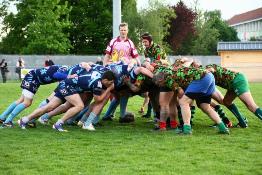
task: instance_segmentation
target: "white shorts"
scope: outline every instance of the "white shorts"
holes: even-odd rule
[[[35,94],[25,89],[22,90],[22,95],[27,98],[32,99],[33,99],[34,95]]]

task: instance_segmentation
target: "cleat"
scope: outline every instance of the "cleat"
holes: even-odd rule
[[[49,120],[47,119],[45,119],[41,117],[38,119],[38,122],[44,125],[47,125]]]
[[[26,129],[26,125],[28,125],[21,120],[23,119],[19,119],[17,122],[19,125],[21,129]]]
[[[26,125],[31,128],[36,128],[36,122],[34,120],[33,122],[30,122]]]
[[[210,125],[209,127],[216,128],[217,126],[217,124],[212,124],[214,125]]]
[[[103,117],[102,120],[104,121],[113,121],[113,117],[115,116],[110,115],[106,117]]]
[[[6,121],[5,120],[0,119],[0,124],[2,124]]]
[[[81,127],[85,124],[81,121],[82,120],[78,121],[77,126]]]
[[[228,128],[225,129],[227,130],[222,130],[217,133],[221,134],[228,134],[229,136],[230,133]]]
[[[95,129],[93,125],[94,124],[90,124],[87,126],[84,124],[83,123],[82,129],[88,130],[91,131],[95,131]]]
[[[1,127],[4,128],[13,128],[14,126],[13,122],[9,121],[11,122],[5,123],[3,123]]]
[[[62,126],[61,122],[60,124],[55,124],[51,127],[54,129],[60,132],[68,132],[68,131],[63,129]]]
[[[227,128],[232,128],[233,126],[232,122],[230,120],[226,125]]]
[[[240,128],[238,127],[243,128],[247,128],[248,127],[247,123],[243,124],[244,123],[241,124],[239,123],[234,126],[235,127]]]
[[[151,118],[151,116],[146,114],[141,116],[143,118]]]

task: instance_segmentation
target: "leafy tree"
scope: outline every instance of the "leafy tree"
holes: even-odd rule
[[[71,50],[71,54],[99,54],[103,53],[104,49],[105,49],[107,44],[112,37],[112,1],[108,0],[103,1],[83,0],[68,0],[69,4],[72,8],[69,19],[73,24],[72,28],[69,31],[70,35],[69,39],[73,47]]]
[[[190,9],[181,1],[179,1],[176,5],[171,7],[176,14],[176,18],[172,17],[170,17],[170,21],[169,26],[168,33],[165,37],[165,39],[170,45],[172,49],[175,54],[187,54],[189,46],[188,45],[192,45],[192,38],[195,34],[196,29],[195,28],[195,22],[196,16],[197,14]],[[186,47],[184,46],[187,46],[187,50]]]
[[[66,4],[60,4],[60,0],[43,0],[39,1],[31,0],[22,0],[17,2],[17,14],[10,13],[4,17],[4,29],[7,33],[7,36],[3,38],[2,45],[3,52],[11,54],[16,53],[39,54],[68,53],[69,47],[70,49],[70,44],[67,38],[67,34],[63,31],[70,26],[70,22],[68,20],[67,14],[70,10]]]
[[[172,9],[165,5],[163,5],[163,1],[155,0],[149,0],[149,8],[148,8],[144,10],[139,13],[141,21],[140,26],[139,24],[137,29],[138,35],[138,39],[140,39],[139,37],[145,32],[149,32],[153,37],[154,42],[155,42],[163,46],[167,53],[170,49],[168,43],[163,40],[166,34],[169,27],[169,18],[167,17],[171,17],[175,18],[176,16]],[[142,46],[140,42],[139,49],[141,53],[142,51]]]

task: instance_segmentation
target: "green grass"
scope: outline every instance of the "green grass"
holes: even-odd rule
[[[230,135],[218,135],[216,129],[208,127],[213,122],[198,109],[194,121],[194,130],[192,136],[180,136],[171,131],[161,133],[151,132],[153,124],[146,119],[142,119],[137,112],[140,109],[143,99],[139,97],[134,97],[129,102],[128,109],[136,114],[136,121],[132,124],[119,124],[117,119],[112,122],[103,122],[103,127],[98,127],[95,132],[90,132],[74,127],[65,127],[70,131],[67,133],[59,133],[51,129],[51,125],[43,126],[39,124],[37,128],[33,129],[21,130],[17,125],[11,129],[0,129],[0,174],[99,174],[157,174],[202,174],[244,174],[262,174],[262,128],[262,124],[238,99],[236,102],[241,111],[249,119],[249,125],[248,129],[233,128]],[[12,102],[20,96],[21,91],[18,83],[10,83],[6,84],[0,84],[0,110],[1,112]],[[18,118],[31,112],[35,109],[40,102],[52,92],[56,85],[54,84],[47,86],[42,86],[39,90],[32,106],[21,113]],[[261,89],[262,83],[252,83],[251,90],[257,104],[262,106],[262,93]],[[235,119],[227,109],[226,112],[231,120],[236,123]],[[51,122],[55,122],[56,118]]]

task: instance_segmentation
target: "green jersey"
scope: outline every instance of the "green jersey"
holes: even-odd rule
[[[162,59],[167,60],[167,57],[165,51],[157,44],[155,43],[154,42],[150,48],[146,48],[144,52],[144,54],[146,58],[150,58],[151,63],[152,62],[155,62],[155,60],[159,60]]]
[[[202,68],[184,67],[180,67],[182,68],[178,68],[176,71],[172,71],[172,73],[167,76],[166,81],[166,86],[169,88],[173,90],[177,90],[180,86],[182,89],[186,89],[189,84],[194,80],[198,80],[204,77],[206,73],[206,70]]]
[[[235,78],[239,73],[237,72],[232,71],[218,65],[214,64],[209,64],[211,65],[207,65],[206,68],[213,68],[214,70],[213,74],[215,78],[216,85],[217,85],[225,89],[231,89],[232,87],[232,83]]]

